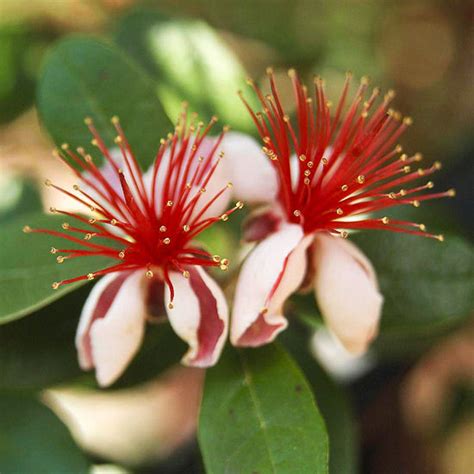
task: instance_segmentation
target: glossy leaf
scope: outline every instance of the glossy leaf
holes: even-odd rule
[[[308,332],[298,325],[295,321],[281,336],[282,341],[301,368],[311,386],[322,415],[325,421],[329,437],[329,474],[357,474],[358,454],[357,450],[358,444],[354,414],[347,395],[342,387],[337,384],[322,368],[311,354],[309,348]]]
[[[181,107],[181,103],[184,99],[190,103],[191,109],[198,112],[202,120],[208,120],[215,114],[225,123],[242,130],[252,130],[253,126],[249,116],[236,92],[245,86],[246,72],[234,54],[214,30],[202,21],[177,19],[168,17],[152,11],[137,11],[124,18],[119,27],[116,36],[117,43],[145,68],[156,81],[159,95],[171,117],[175,117]]]
[[[282,347],[275,344],[256,349],[240,350],[228,349],[223,355],[218,365],[207,372],[199,424],[199,442],[208,474],[229,472],[289,473],[314,474],[328,472],[328,442],[325,426],[309,386],[299,368]]]
[[[103,267],[109,259],[92,257],[68,261],[61,265],[57,264],[55,257],[49,253],[52,246],[58,246],[62,239],[44,234],[30,233],[25,234],[22,230],[25,224],[35,228],[46,228],[59,230],[63,219],[53,216],[48,216],[41,213],[35,213],[22,216],[8,222],[0,228],[0,240],[2,244],[0,248],[0,325],[31,313],[54,301],[69,292],[79,287],[81,283],[62,286],[57,290],[53,290],[51,286],[53,282],[84,274]]]
[[[90,465],[86,457],[75,444],[68,430],[56,416],[37,399],[26,395],[1,393],[0,398],[0,473],[5,474],[42,472],[50,474],[62,474],[66,472],[77,474],[89,472]]]
[[[72,37],[59,42],[47,57],[39,83],[37,103],[41,118],[47,130],[58,145],[66,141],[75,147],[82,146],[86,148],[92,138],[84,122],[85,116],[91,116],[95,121],[96,126],[109,147],[115,145],[113,141],[116,134],[110,122],[110,118],[115,115],[120,117],[122,126],[134,152],[142,165],[146,167],[153,161],[161,138],[171,131],[173,127],[156,95],[155,87],[143,70],[115,47],[95,39],[84,37]]]

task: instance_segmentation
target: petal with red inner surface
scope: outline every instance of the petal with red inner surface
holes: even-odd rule
[[[208,367],[215,364],[223,348],[228,330],[228,309],[226,300],[222,291],[215,281],[200,267],[191,266],[186,269],[189,273],[189,278],[185,278],[181,273],[174,272],[170,273],[170,279],[174,288],[175,296],[170,310],[170,293],[167,286],[165,292],[165,299],[169,321],[177,335],[189,344],[189,349],[182,359],[183,364],[199,367]]]
[[[295,224],[284,224],[280,230],[258,244],[248,257],[243,265],[237,284],[232,317],[231,336],[231,343],[238,346],[259,346],[272,341],[278,333],[285,329],[288,323],[282,313],[284,301],[302,284],[306,269],[306,250],[312,240],[311,236],[304,236],[302,228]]]
[[[96,368],[96,375],[99,385],[106,386],[114,382],[123,372],[139,348],[143,338],[146,315],[145,293],[146,284],[143,272],[137,271],[106,275],[95,286],[89,296],[83,309],[76,337],[76,345],[78,352],[80,365],[84,369]]]

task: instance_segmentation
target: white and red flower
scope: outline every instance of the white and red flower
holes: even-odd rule
[[[85,121],[94,137],[93,142],[104,156],[105,163],[102,169],[96,166],[92,157],[81,148],[75,152],[64,144],[58,154],[76,174],[82,184],[74,186],[74,194],[47,181],[47,185],[55,187],[92,211],[93,217],[53,208],[52,212],[70,217],[79,224],[63,223],[61,232],[45,229],[28,229],[28,231],[46,233],[73,243],[72,248],[51,248],[59,263],[71,259],[94,256],[108,257],[112,260],[109,266],[66,280],[53,283],[53,288],[70,283],[102,277],[92,290],[82,311],[76,339],[80,365],[84,370],[95,368],[99,385],[109,385],[119,377],[141,345],[147,319],[167,314],[170,323],[178,336],[189,344],[189,349],[183,359],[184,364],[201,367],[213,365],[219,356],[228,334],[228,307],[221,289],[203,268],[212,267],[227,268],[228,261],[203,249],[194,240],[201,232],[218,220],[226,220],[231,213],[242,207],[241,201],[227,211],[230,185],[218,165],[222,154],[218,152],[224,133],[215,139],[207,136],[214,120],[206,127],[201,124],[189,123],[184,112],[174,134],[162,141],[154,165],[143,175],[117,118],[111,119],[117,131],[117,149],[111,152],[105,145],[91,120]]]
[[[244,231],[246,240],[259,242],[243,264],[237,284],[231,323],[231,342],[238,346],[258,346],[272,341],[289,324],[283,314],[283,305],[290,294],[303,287],[312,286],[326,324],[348,350],[354,353],[363,353],[377,333],[383,298],[379,292],[375,273],[369,261],[355,245],[343,239],[353,230],[380,229],[426,236],[442,240],[442,236],[426,233],[424,225],[385,217],[374,217],[374,213],[401,204],[410,204],[418,207],[422,201],[454,195],[454,191],[420,194],[434,185],[431,181],[409,188],[403,188],[409,183],[431,174],[440,168],[440,164],[412,170],[412,166],[423,159],[420,154],[406,156],[397,141],[412,121],[409,117],[404,118],[388,107],[394,95],[391,91],[378,102],[379,90],[375,88],[367,97],[368,81],[363,78],[351,103],[346,104],[352,77],[348,73],[341,97],[332,116],[322,80],[316,77],[313,98],[293,70],[289,70],[297,106],[294,122],[284,111],[271,70],[268,70],[271,94],[264,95],[254,83],[250,82],[262,106],[262,112],[256,112],[243,100],[252,117],[263,143],[261,150],[255,141],[247,144],[247,161],[254,160],[255,165],[244,168],[235,166],[233,179],[235,194],[245,196],[245,200],[268,204],[253,214],[247,222]],[[238,186],[248,178],[253,185]]]

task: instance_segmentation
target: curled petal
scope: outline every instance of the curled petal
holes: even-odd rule
[[[189,349],[181,361],[188,366],[207,367],[214,365],[222,350],[228,332],[228,309],[226,300],[222,291],[215,281],[200,267],[188,267],[189,278],[185,278],[182,274],[175,272],[170,273],[170,279],[174,288],[175,298],[170,306],[170,290],[166,286],[165,299],[169,321],[177,335],[188,343]]]
[[[100,386],[107,386],[114,382],[123,372],[139,348],[143,338],[146,314],[144,277],[142,272],[123,272],[116,274],[106,275],[94,286],[87,300],[82,312],[76,336],[76,346],[81,367],[86,370],[95,367],[97,380]]]
[[[321,233],[317,233],[314,242],[313,253],[315,273],[314,286],[316,298],[323,316],[329,328],[338,338],[347,350],[355,354],[363,353],[377,333],[383,300],[378,288],[376,276],[372,265],[363,253],[352,243],[342,239]]]
[[[252,203],[257,203],[272,202],[275,198],[278,190],[277,175],[268,157],[266,157],[258,143],[251,137],[245,134],[234,132],[230,132],[224,138],[222,144],[222,148],[225,154],[223,162],[226,168],[229,177],[233,184],[234,195],[239,199]]]
[[[271,342],[279,332],[285,329],[288,323],[282,313],[283,305],[288,296],[300,286],[306,270],[306,250],[311,241],[311,237],[304,237],[302,228],[294,224],[284,224],[280,230],[264,240],[256,246],[243,265],[237,285],[232,316],[231,343],[237,346],[258,346]]]

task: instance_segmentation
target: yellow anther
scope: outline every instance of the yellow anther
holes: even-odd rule
[[[314,163],[313,161],[309,161],[307,164],[308,169],[309,168],[312,168],[314,164]]]
[[[183,276],[183,277],[188,279],[190,276],[190,272],[186,270],[182,272]]]
[[[342,215],[343,213],[343,212],[342,208],[337,208],[336,212],[338,215]]]
[[[327,158],[322,158],[322,159],[321,161],[324,166],[325,166],[329,163],[328,162]]]
[[[190,230],[190,226],[186,224],[183,226],[183,231],[185,232],[189,232]]]
[[[225,222],[226,221],[227,221],[229,217],[228,216],[227,214],[222,214],[220,218],[221,220]]]
[[[357,181],[359,184],[363,184],[365,181],[365,177],[364,175],[360,175],[357,177]]]
[[[401,189],[399,192],[399,193],[402,197],[405,196],[406,196],[407,192],[405,189]]]
[[[58,251],[58,249],[54,247],[51,247],[50,252],[52,254],[56,254]]]
[[[444,242],[444,235],[440,234],[434,237],[441,242]]]
[[[213,261],[217,263],[219,263],[221,261],[221,257],[218,255],[213,255],[212,258]]]
[[[64,230],[68,230],[70,227],[69,223],[66,223],[66,222],[62,224],[62,227]]]
[[[346,231],[341,231],[340,236],[345,239],[348,238],[348,232]]]
[[[114,125],[119,123],[119,117],[115,115],[111,118],[111,123],[114,124]]]
[[[44,185],[47,186],[51,186],[52,184],[51,180],[50,179],[46,179],[44,182]]]
[[[91,144],[94,146],[98,146],[98,143],[97,138],[96,140],[95,138],[91,140]]]
[[[123,250],[118,253],[118,257],[121,259],[124,259],[125,257],[125,253]]]
[[[403,172],[407,174],[411,171],[411,167],[407,165],[408,166],[404,166],[403,168]]]
[[[219,262],[223,265],[229,265],[229,260],[226,258],[224,258]]]
[[[162,232],[162,233],[167,231],[167,227],[163,225],[159,227],[159,231]]]
[[[122,137],[121,136],[117,136],[114,138],[114,142],[117,144],[121,144],[123,141]]]
[[[399,159],[403,162],[407,160],[408,157],[407,154],[402,154]]]
[[[80,189],[79,185],[75,184],[74,186],[73,184],[73,188],[75,191],[79,191]]]
[[[348,185],[345,184],[341,186],[341,190],[345,192],[346,191],[348,190]]]
[[[93,234],[91,233],[87,233],[86,235],[85,233],[84,240],[91,240],[93,236]]]
[[[420,153],[416,153],[414,156],[414,160],[417,162],[418,162],[422,161],[423,157],[424,156]]]
[[[237,201],[235,205],[235,208],[238,209],[242,209],[244,206],[244,202],[240,201]]]
[[[413,206],[417,208],[420,207],[420,201],[418,200],[414,200],[412,203]]]
[[[302,153],[299,157],[299,159],[302,163],[303,162],[306,160],[306,156],[303,154]]]
[[[301,215],[301,211],[299,210],[295,210],[294,209],[293,214],[296,217],[300,217]]]
[[[232,188],[233,187],[233,183],[232,182],[228,182],[227,184],[227,188]]]
[[[169,208],[170,207],[173,205],[173,201],[169,200],[168,200],[166,204]]]
[[[57,210],[55,207],[51,207],[50,206],[49,211],[54,214],[55,212],[56,214]]]
[[[67,150],[69,149],[69,145],[68,143],[64,143],[61,145],[61,149],[63,150]]]
[[[94,280],[95,276],[94,273],[88,273],[87,276],[87,280],[92,281],[90,280]]]
[[[111,219],[110,224],[114,226],[116,225],[118,221],[115,219]]]
[[[91,125],[93,122],[91,117],[85,117],[84,122],[87,125]]]
[[[419,224],[418,226],[420,230],[424,232],[425,230],[426,232],[426,228],[425,224]]]
[[[395,148],[395,152],[398,153],[402,152],[403,148],[399,143]]]
[[[149,270],[147,270],[145,274],[146,278],[150,279],[153,278],[154,274],[153,271]]]
[[[169,310],[170,309],[173,309],[174,307],[174,305],[171,301],[168,305]]]
[[[391,199],[396,199],[397,197],[396,193],[392,192],[390,192],[388,196]]]
[[[410,117],[405,117],[403,120],[403,124],[408,126],[412,125],[413,121],[414,120]]]
[[[434,185],[433,181],[428,181],[430,182],[427,182],[426,186],[428,189],[432,189],[434,186]]]
[[[448,196],[451,197],[455,197],[456,195],[456,191],[455,189],[451,189],[447,191]]]
[[[425,170],[421,168],[418,168],[417,172],[419,176],[423,176],[425,174]]]
[[[171,239],[168,237],[167,237],[163,239],[163,244],[168,245],[171,243]]]
[[[383,224],[388,224],[390,221],[390,219],[386,216],[384,216],[381,220]]]
[[[57,256],[56,259],[57,263],[60,264],[64,262],[66,258],[67,257],[61,256]]]
[[[57,290],[59,288],[60,284],[59,282],[53,282],[51,286],[53,290]]]

